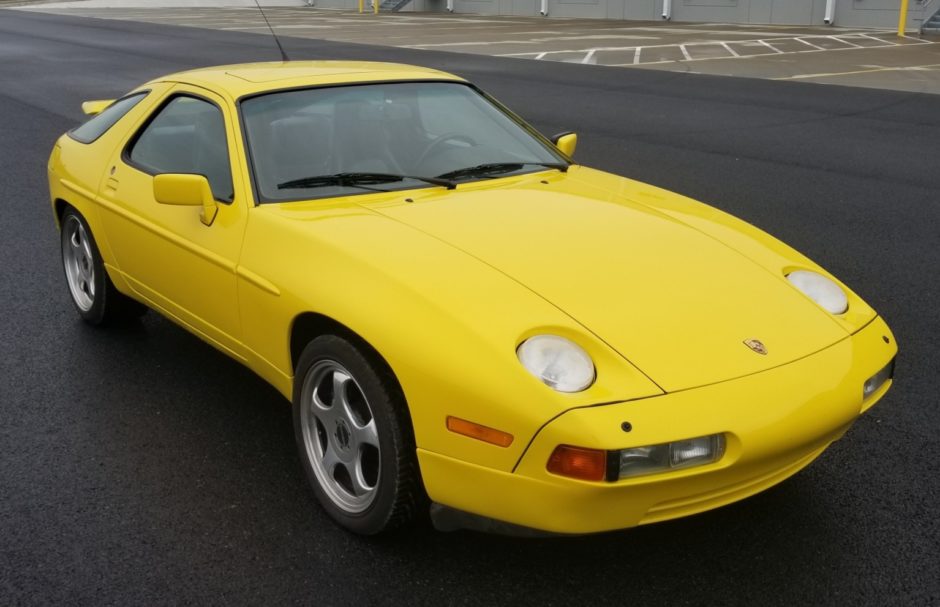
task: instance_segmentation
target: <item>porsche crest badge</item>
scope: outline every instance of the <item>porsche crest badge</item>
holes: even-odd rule
[[[763,355],[767,355],[768,351],[766,347],[760,340],[754,339],[746,339],[743,343],[756,353]]]

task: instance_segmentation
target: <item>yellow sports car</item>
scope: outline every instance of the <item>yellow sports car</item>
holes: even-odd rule
[[[767,489],[809,464],[890,388],[897,346],[887,325],[864,301],[815,263],[770,236],[716,209],[670,192],[571,162],[577,137],[569,132],[549,140],[474,85],[441,71],[395,64],[342,62],[289,62],[227,66],[189,71],[152,80],[117,100],[87,102],[83,109],[94,117],[57,140],[48,167],[52,206],[60,231],[66,283],[81,318],[96,325],[152,308],[253,370],[292,401],[298,452],[320,504],[341,526],[370,535],[406,523],[428,509],[436,527],[579,534],[631,527],[708,510]]]

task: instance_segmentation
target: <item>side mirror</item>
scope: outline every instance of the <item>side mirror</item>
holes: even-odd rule
[[[161,204],[179,206],[202,206],[201,220],[206,226],[211,225],[217,215],[218,207],[206,177],[198,174],[175,174],[170,173],[155,175],[153,182],[153,194],[156,201]]]
[[[95,100],[83,102],[81,106],[83,113],[89,116],[93,116],[100,113],[112,104],[115,100]]]
[[[551,138],[552,143],[565,155],[570,158],[574,155],[577,143],[577,134],[569,131],[557,134]]]

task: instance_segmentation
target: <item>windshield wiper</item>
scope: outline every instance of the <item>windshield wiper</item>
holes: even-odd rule
[[[395,182],[410,179],[421,181],[434,185],[445,187],[453,190],[457,185],[449,180],[442,178],[402,175],[386,173],[360,172],[343,172],[334,174],[314,176],[290,180],[276,185],[278,189],[291,189],[312,188],[330,186],[358,187],[363,188],[368,185]]]
[[[569,164],[563,163],[539,162],[500,162],[498,163],[487,163],[447,172],[437,176],[438,179],[454,179],[466,177],[485,176],[491,176],[510,172],[522,169],[526,166],[540,166],[566,172]]]

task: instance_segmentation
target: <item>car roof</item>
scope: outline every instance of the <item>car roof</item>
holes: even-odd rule
[[[350,84],[359,82],[440,80],[463,81],[457,76],[429,68],[404,64],[376,62],[338,61],[291,61],[285,62],[250,63],[201,68],[177,73],[160,78],[154,81],[186,83],[229,95],[234,98],[266,91],[335,84]]]

